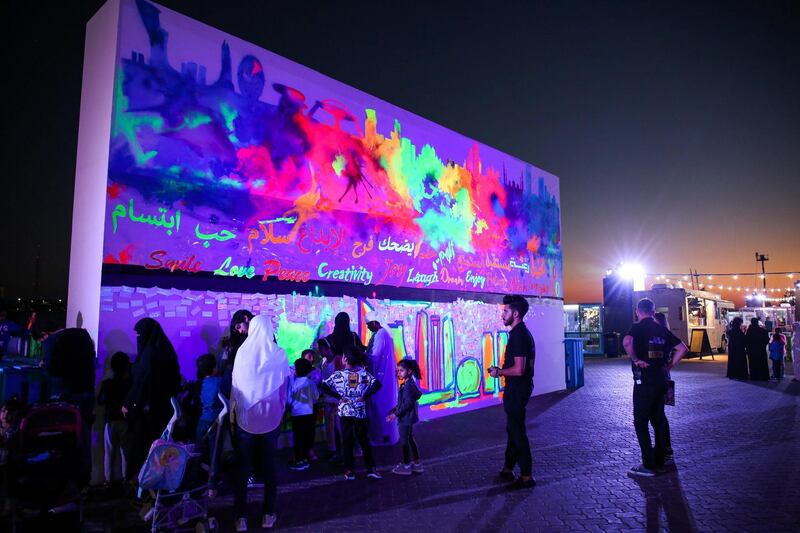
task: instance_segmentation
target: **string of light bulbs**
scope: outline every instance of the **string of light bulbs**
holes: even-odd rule
[[[796,277],[800,278],[800,271],[785,271],[781,272],[710,273],[681,273],[659,274],[644,274],[648,277],[667,282],[674,282],[682,286],[684,282],[698,284],[709,290],[732,291],[750,293],[761,293],[764,298],[767,293],[784,293],[785,296],[774,298],[774,301],[789,301],[796,292],[796,287],[790,284],[784,287],[774,287],[768,288],[753,286],[746,286],[723,283],[709,283],[717,278],[729,277],[736,280],[742,277],[755,277],[761,280],[769,279],[774,282],[777,276],[786,276],[790,281]]]
[[[704,277],[708,278],[716,276],[721,277],[732,277],[736,280],[738,277],[757,276],[762,279],[768,276],[780,275],[784,275],[791,279],[796,276],[800,276],[800,271],[785,271],[783,272],[758,272],[712,273],[676,273],[644,274],[648,277],[664,276],[671,277],[683,277],[687,279],[690,277]]]

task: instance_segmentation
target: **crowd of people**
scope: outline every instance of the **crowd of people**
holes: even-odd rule
[[[81,486],[89,483],[91,468],[91,428],[103,428],[98,442],[104,453],[103,473],[107,487],[134,490],[152,444],[164,436],[164,431],[175,412],[173,401],[178,400],[181,415],[172,428],[172,440],[201,443],[210,463],[218,465],[225,449],[232,449],[230,469],[210,469],[208,497],[216,497],[222,484],[220,472],[230,473],[227,485],[232,488],[237,531],[247,531],[247,489],[260,480],[264,488],[261,515],[264,529],[276,523],[277,469],[276,461],[279,437],[290,420],[293,456],[289,469],[307,470],[318,457],[315,448],[318,413],[324,421],[324,445],[329,459],[341,464],[343,480],[356,480],[356,458],[362,456],[367,479],[381,480],[371,445],[399,441],[399,462],[389,471],[401,477],[425,472],[413,428],[418,421],[421,371],[414,359],[395,360],[392,338],[376,312],[366,313],[365,324],[372,334],[367,347],[352,330],[349,315],[343,311],[335,316],[333,331],[297,354],[288,354],[277,343],[272,317],[239,310],[233,315],[228,336],[219,355],[201,354],[196,359],[196,381],[184,381],[175,349],[158,321],[148,317],[135,323],[136,355],[117,352],[107,358],[103,379],[95,390],[96,355],[93,341],[85,329],[69,328],[43,333],[43,367],[49,380],[51,397],[76,406],[81,414]],[[503,367],[487,369],[492,377],[506,377],[504,406],[506,411],[508,440],[505,465],[499,477],[513,488],[533,487],[531,452],[525,428],[525,407],[532,393],[534,350],[533,338],[522,321],[529,306],[522,296],[506,296],[502,319],[511,329]],[[1,443],[10,443],[26,406],[12,399],[0,411]],[[227,418],[218,417],[226,402],[231,407]],[[512,471],[519,464],[521,475],[517,479]]]
[[[728,344],[728,360],[727,377],[731,379],[742,380],[764,381],[771,380],[776,382],[782,380],[784,376],[784,361],[786,354],[787,338],[780,327],[772,329],[761,325],[759,318],[753,316],[749,326],[745,328],[743,318],[737,317],[731,321],[727,332]],[[794,374],[793,381],[797,381],[800,376],[800,322],[795,322],[793,326],[792,347],[792,359],[794,367]],[[772,362],[772,376],[770,372],[768,362]]]
[[[233,315],[228,336],[219,355],[203,354],[196,358],[196,380],[187,383],[182,377],[176,351],[159,323],[150,317],[135,323],[136,358],[120,351],[109,356],[103,380],[95,392],[95,349],[87,330],[72,328],[42,333],[43,365],[49,379],[50,395],[77,407],[81,415],[82,466],[79,484],[89,484],[91,430],[95,412],[102,413],[102,443],[104,450],[104,474],[107,485],[135,487],[152,443],[161,437],[174,412],[172,401],[179,398],[181,415],[170,437],[176,441],[205,443],[204,449],[211,464],[219,464],[225,447],[234,450],[229,484],[233,492],[237,531],[247,531],[247,492],[258,474],[263,484],[262,527],[271,528],[276,521],[278,439],[290,419],[293,456],[289,469],[306,471],[318,457],[315,448],[317,420],[321,414],[328,458],[342,463],[344,480],[356,480],[356,457],[363,457],[367,479],[380,480],[371,444],[400,441],[400,462],[390,471],[399,476],[425,472],[414,436],[414,425],[418,422],[421,370],[412,358],[395,362],[392,339],[375,312],[366,313],[365,322],[372,335],[366,347],[352,330],[348,313],[336,314],[332,332],[296,354],[287,354],[277,341],[272,317],[239,310]],[[655,476],[673,458],[669,427],[663,407],[670,397],[670,369],[685,356],[689,348],[670,332],[665,315],[656,312],[653,302],[645,298],[637,303],[637,321],[622,341],[633,372],[633,420],[643,462],[629,471],[636,476]],[[533,392],[534,340],[523,320],[528,310],[528,302],[520,296],[505,296],[501,318],[510,331],[502,367],[487,368],[490,378],[505,378],[503,399],[507,435],[506,458],[497,480],[507,482],[512,490],[534,487],[530,446],[526,431],[526,406]],[[755,318],[746,331],[737,317],[728,330],[729,349],[728,378],[768,380],[767,358],[773,361],[773,379],[781,380],[787,340],[779,328],[769,334]],[[0,465],[7,460],[5,445],[12,441],[25,407],[17,400],[9,400],[0,411]],[[800,376],[800,322],[793,323],[794,377]],[[216,497],[221,484],[220,469],[210,469],[207,496]],[[226,403],[230,406],[229,416],[223,420],[219,415]]]

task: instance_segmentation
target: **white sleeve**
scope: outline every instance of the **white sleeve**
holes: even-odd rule
[[[379,334],[383,331],[383,327],[379,331],[374,334],[375,335],[372,352],[370,355],[374,358],[378,356],[382,356],[385,345],[385,335]]]

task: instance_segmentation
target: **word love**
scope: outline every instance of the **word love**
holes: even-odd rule
[[[251,279],[255,274],[255,267],[251,266],[243,266],[231,265],[232,257],[228,256],[223,262],[213,273],[215,275],[230,277],[237,277]]]
[[[209,241],[213,240],[217,241],[222,242],[232,239],[236,237],[236,235],[230,231],[226,229],[221,230],[214,233],[205,234],[200,231],[200,224],[198,223],[195,229],[195,234],[197,238],[203,241],[203,246],[207,249],[210,245]]]
[[[172,272],[178,271],[182,271],[194,273],[201,270],[201,265],[200,261],[195,259],[195,255],[188,256],[182,259],[177,259],[166,257],[168,251],[164,250],[157,250],[150,253],[149,257],[150,261],[144,265],[146,269],[154,270],[157,269],[166,269]]]

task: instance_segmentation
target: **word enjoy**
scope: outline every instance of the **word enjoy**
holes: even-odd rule
[[[473,288],[479,286],[483,289],[486,281],[486,277],[482,275],[477,274],[473,274],[471,270],[468,270],[465,277],[466,283],[472,283]]]

